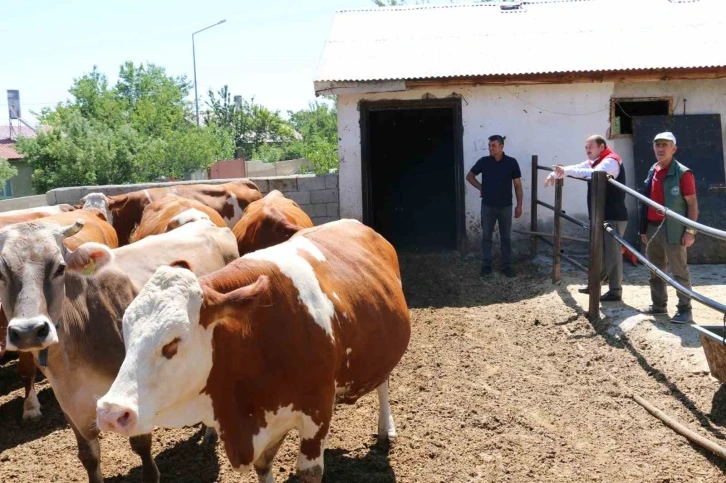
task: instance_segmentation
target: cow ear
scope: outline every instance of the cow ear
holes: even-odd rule
[[[66,257],[67,270],[69,270],[87,276],[93,276],[100,270],[111,262],[115,257],[113,251],[108,247],[102,244],[94,242],[87,242],[79,247]]]
[[[270,286],[270,281],[268,275],[260,275],[254,283],[242,287],[228,293],[223,296],[224,302],[240,306],[246,305],[252,302],[259,302],[269,290]]]
[[[205,327],[214,322],[229,319],[236,321],[235,326],[244,333],[249,329],[248,324],[239,325],[239,321],[245,321],[245,312],[262,303],[266,304],[269,297],[270,280],[268,276],[262,274],[254,283],[247,285],[225,294],[220,293],[207,286],[204,287],[204,305],[206,309],[204,315],[199,321]]]
[[[185,259],[176,259],[169,264],[170,267],[173,267],[185,269],[193,272],[193,269],[191,264],[192,263]]]

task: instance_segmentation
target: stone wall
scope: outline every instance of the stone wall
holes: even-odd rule
[[[255,183],[263,194],[276,189],[280,191],[287,197],[296,201],[311,218],[316,225],[339,219],[338,174],[318,175],[303,175],[272,177],[248,177],[251,181]],[[231,179],[219,179],[199,181],[181,181],[162,183],[151,183],[119,185],[90,186],[59,188],[47,192],[45,196],[48,205],[54,205],[62,203],[77,204],[84,195],[94,192],[101,192],[107,195],[116,195],[139,190],[175,185],[194,184],[219,184],[231,181]]]

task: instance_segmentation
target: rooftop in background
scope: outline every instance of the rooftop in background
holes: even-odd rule
[[[724,0],[562,0],[510,2],[497,3],[411,6],[340,11],[336,13],[330,35],[324,47],[315,82],[400,80],[467,76],[520,75],[532,74],[721,67],[726,65],[726,18]]]
[[[16,125],[11,126],[7,125],[0,125],[0,158],[4,158],[10,160],[22,159],[24,156],[17,152],[14,147],[17,140],[18,136],[35,137],[36,133],[29,127],[22,125],[19,127]]]

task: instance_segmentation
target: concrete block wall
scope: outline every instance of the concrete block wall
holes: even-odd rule
[[[248,179],[255,183],[263,194],[276,189],[280,191],[287,197],[298,203],[316,225],[339,219],[338,174],[317,175],[313,174],[304,175],[259,177],[249,177]],[[117,185],[90,186],[59,188],[47,192],[44,199],[48,205],[54,205],[62,203],[77,204],[84,195],[94,192],[101,192],[107,195],[116,195],[146,189],[176,185],[195,184],[223,184],[234,179],[217,179],[219,180],[187,181]]]
[[[0,200],[0,212],[4,212],[39,207],[48,205],[45,195],[37,195],[35,196],[30,196]]]

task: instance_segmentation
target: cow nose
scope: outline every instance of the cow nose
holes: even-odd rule
[[[47,320],[41,319],[28,319],[21,322],[10,324],[8,328],[8,346],[13,347],[19,350],[28,349],[41,348],[44,344],[50,335],[51,329],[50,325]]]
[[[137,419],[136,411],[131,408],[116,404],[108,403],[100,403],[97,407],[97,422],[98,428],[102,431],[111,431],[123,434],[127,433],[135,426]]]

